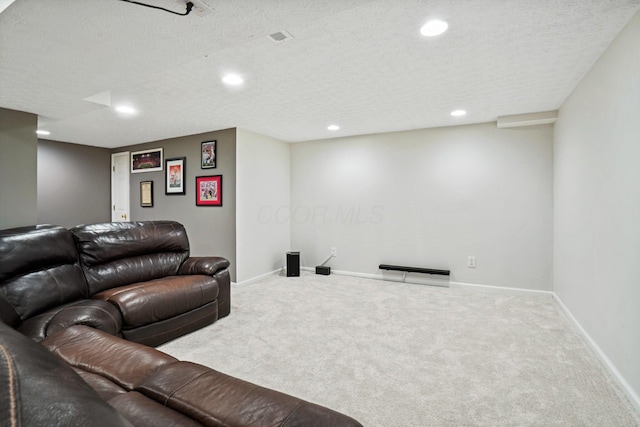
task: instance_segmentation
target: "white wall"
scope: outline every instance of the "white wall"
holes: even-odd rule
[[[637,406],[640,388],[640,21],[639,12],[598,61],[562,106],[555,128],[555,277],[555,292],[628,383],[634,391]]]
[[[542,290],[552,290],[552,129],[550,125],[513,129],[497,129],[495,123],[431,129],[343,138],[294,144],[291,149],[292,179],[292,248],[300,250],[303,265],[313,267],[328,257],[331,246],[337,247],[338,255],[328,264],[335,270],[379,275],[378,264],[385,263],[452,270],[451,281],[468,283]],[[476,256],[478,268],[470,269],[466,266],[468,255]]]
[[[237,198],[236,237],[237,282],[241,283],[274,271],[283,267],[285,252],[289,250],[290,240],[290,223],[288,218],[275,218],[275,214],[281,207],[290,205],[290,149],[287,143],[242,129],[237,129],[236,137],[237,157],[236,176]]]

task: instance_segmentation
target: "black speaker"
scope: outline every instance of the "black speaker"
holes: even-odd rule
[[[315,270],[316,274],[323,275],[330,275],[330,272],[331,270],[329,266],[316,266]]]
[[[300,252],[286,252],[286,273],[287,277],[296,277],[300,276]]]

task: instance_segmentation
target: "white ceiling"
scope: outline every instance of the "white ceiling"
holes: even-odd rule
[[[374,133],[493,121],[499,116],[556,110],[623,27],[640,8],[639,0],[206,0],[216,11],[204,17],[193,14],[182,17],[116,0],[17,0],[0,14],[0,107],[39,114],[39,127],[52,132],[48,139],[110,148],[233,127],[239,127],[289,142]],[[83,99],[110,90],[112,105],[127,102],[141,111],[135,117],[123,118],[111,108]],[[421,25],[434,16],[449,22],[449,32],[430,40],[419,35]],[[241,89],[229,89],[220,80],[222,73],[236,71],[246,79]],[[137,0],[179,11],[184,11],[184,0]],[[287,31],[295,38],[276,44],[267,35],[280,31]],[[464,118],[453,118],[448,114],[459,107],[469,112]],[[342,127],[337,133],[326,130],[332,122]]]

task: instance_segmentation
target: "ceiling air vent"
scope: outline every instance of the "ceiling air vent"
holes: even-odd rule
[[[276,43],[280,43],[288,39],[294,38],[291,34],[286,31],[280,31],[269,35],[269,37],[272,41]]]

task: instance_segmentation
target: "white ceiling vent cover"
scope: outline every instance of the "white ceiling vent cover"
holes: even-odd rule
[[[286,40],[293,38],[293,37],[289,32],[285,31],[281,31],[269,35],[269,37],[272,41],[276,43],[280,43]]]

